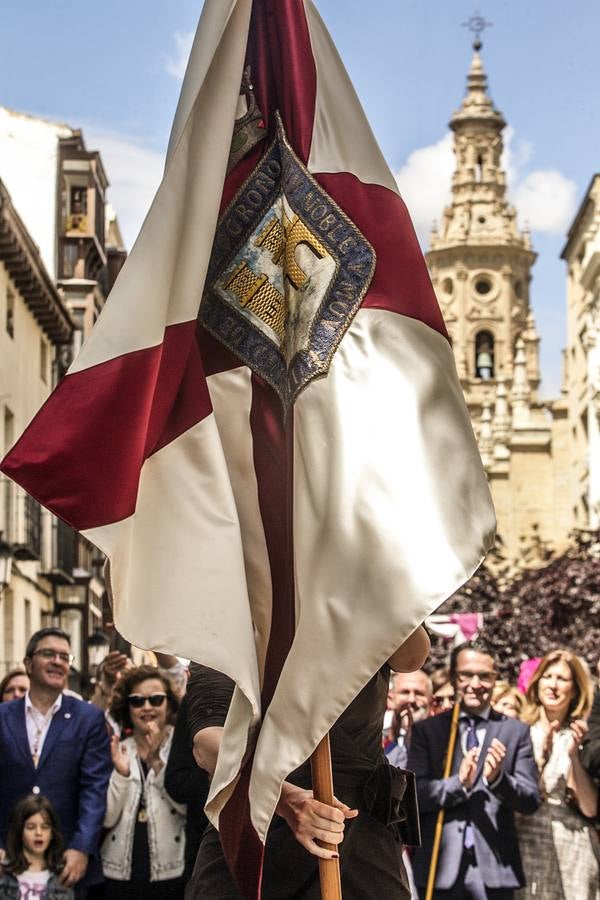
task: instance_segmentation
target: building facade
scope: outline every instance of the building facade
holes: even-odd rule
[[[451,118],[456,166],[453,177],[451,201],[439,226],[434,225],[426,260],[452,343],[458,371],[496,507],[499,534],[505,555],[514,562],[546,548],[560,549],[566,540],[572,524],[567,468],[569,449],[568,410],[564,397],[551,402],[540,400],[539,339],[530,302],[531,270],[536,258],[528,232],[518,228],[515,210],[507,200],[506,174],[502,166],[504,118],[491,101],[480,53],[480,43],[476,42],[463,102]]]
[[[62,348],[70,345],[74,331],[70,317],[33,241],[15,208],[4,184],[0,182],[0,450],[6,452],[48,396],[54,382]],[[46,621],[53,611],[52,587],[41,575],[51,567],[55,557],[56,525],[51,516],[32,498],[6,477],[0,475],[0,529],[5,552],[8,556],[10,568],[0,585],[0,657],[5,671],[21,662],[27,636]]]
[[[0,107],[0,408],[0,450],[7,452],[67,369],[98,316],[126,256],[116,217],[106,201],[107,178],[99,154],[86,148],[82,133],[65,125],[22,114]],[[10,576],[0,588],[0,673],[21,661],[28,636],[41,625],[59,624],[71,634],[76,671],[82,673],[88,668],[88,639],[101,627],[104,590],[101,555],[85,539],[44,510],[10,480],[2,478],[0,501],[1,552],[10,559]]]
[[[569,472],[571,486],[572,510],[576,525],[582,528],[600,528],[600,174],[595,174],[572,224],[562,256],[567,265],[567,347],[565,357],[565,376],[567,388],[570,436],[572,447]]]

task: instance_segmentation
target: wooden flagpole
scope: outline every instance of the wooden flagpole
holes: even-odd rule
[[[435,884],[444,820],[445,811],[442,807],[438,813],[435,829],[432,851],[425,897],[425,900],[432,900]],[[460,701],[458,698],[454,705],[452,713],[450,731],[445,760],[443,777],[448,778],[451,773],[455,746],[459,723],[460,705]]]
[[[329,735],[327,733],[317,747],[311,757],[311,767],[314,798],[322,802],[332,806],[334,797]],[[319,869],[321,893],[322,900],[342,900],[341,883],[339,859],[319,859]],[[325,849],[337,851],[337,845],[330,844],[319,840],[318,844]]]

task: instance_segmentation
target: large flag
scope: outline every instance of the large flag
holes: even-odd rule
[[[108,556],[116,626],[136,645],[184,655],[228,674],[236,684],[207,808],[213,821],[237,827],[221,829],[230,859],[241,845],[246,878],[258,879],[258,855],[286,776],[303,762],[362,687],[411,632],[471,575],[491,545],[495,523],[492,505],[443,322],[409,217],[334,46],[311,0],[206,0],[176,112],[164,177],[136,244],[88,341],[59,386],[3,463],[2,469],[53,512],[82,532]]]

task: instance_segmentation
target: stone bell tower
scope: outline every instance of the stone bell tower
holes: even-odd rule
[[[502,137],[506,122],[489,97],[480,51],[481,18],[474,17],[476,37],[464,101],[448,123],[454,135],[455,168],[450,205],[445,210],[439,227],[433,226],[427,260],[434,288],[450,335],[458,371],[496,508],[503,555],[511,564],[530,560],[532,548],[562,547],[571,525],[568,488],[568,423],[564,397],[551,401],[539,400],[539,340],[530,303],[531,268],[535,260],[528,231],[518,229],[515,210],[507,200]]]
[[[523,340],[527,375],[533,401],[539,384],[538,339],[529,300],[530,269],[537,256],[532,252],[529,234],[517,227],[515,210],[507,201],[505,172],[502,165],[504,118],[494,105],[487,91],[487,80],[480,55],[481,43],[477,38],[467,81],[467,92],[460,108],[454,112],[449,125],[454,134],[455,171],[453,176],[451,204],[445,209],[440,227],[433,227],[427,260],[435,290],[451,337],[460,379],[476,430],[486,404],[494,405],[499,383],[510,391],[513,379],[515,355],[519,338]]]

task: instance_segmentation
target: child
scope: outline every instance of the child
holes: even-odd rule
[[[41,796],[31,795],[18,802],[12,812],[7,835],[6,850],[0,871],[0,900],[73,900],[73,891],[60,884],[57,875],[62,866],[62,841],[55,812],[49,800]]]

